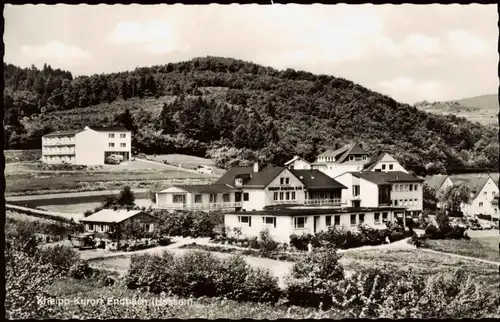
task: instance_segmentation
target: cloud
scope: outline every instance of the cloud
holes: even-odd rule
[[[390,93],[395,98],[405,102],[410,102],[412,97],[415,97],[414,93],[418,93],[418,96],[422,98],[417,100],[425,100],[432,101],[441,100],[445,95],[445,89],[443,85],[436,81],[416,81],[410,77],[398,77],[389,81],[383,81],[379,82],[378,86],[383,93]]]
[[[21,55],[27,60],[34,64],[47,62],[55,66],[59,65],[70,66],[78,65],[89,61],[91,57],[91,53],[78,47],[64,44],[58,41],[52,41],[44,45],[38,46],[33,46],[25,45],[21,47]]]
[[[456,53],[464,55],[471,55],[482,54],[487,52],[487,47],[485,41],[481,38],[473,35],[467,31],[463,30],[451,30],[448,34],[448,39],[451,43],[452,48]]]
[[[404,40],[397,44],[393,40],[392,38],[382,35],[373,39],[373,43],[376,49],[380,50],[381,53],[389,55],[395,58],[399,58],[411,56],[422,56],[420,57],[439,55],[443,53],[443,49],[441,45],[440,38],[436,37],[432,37],[418,33],[412,33],[405,38]]]

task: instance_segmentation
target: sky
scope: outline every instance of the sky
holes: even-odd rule
[[[452,100],[487,94],[495,94],[498,90],[498,15],[496,5],[372,5],[278,5],[159,5],[8,5],[4,7],[5,28],[4,37],[5,51],[4,62],[26,67],[33,65],[41,68],[45,62],[53,67],[71,71],[74,76],[126,71],[145,66],[159,65],[207,56],[231,57],[281,69],[291,68],[348,79],[375,91],[388,95],[401,102],[413,104],[418,101]]]

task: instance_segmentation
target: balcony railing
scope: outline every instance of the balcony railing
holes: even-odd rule
[[[339,198],[337,199],[311,199],[305,200],[304,204],[307,205],[316,205],[320,206],[325,205],[340,205],[348,203],[344,201],[343,200]]]
[[[296,200],[273,200],[273,204],[275,205],[290,204],[298,204],[300,203]]]
[[[162,209],[181,210],[208,210],[215,209],[234,208],[243,206],[241,202],[226,202],[224,203],[213,203],[205,204],[201,203],[189,204],[176,203],[170,204],[161,204],[156,207]]]
[[[75,153],[75,151],[73,150],[62,150],[60,151],[43,151],[43,155],[74,155]]]
[[[46,146],[54,146],[71,145],[75,145],[75,140],[65,140],[63,141],[55,141],[51,142],[47,141],[43,142],[43,145]]]

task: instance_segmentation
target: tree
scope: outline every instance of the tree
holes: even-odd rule
[[[119,196],[117,199],[117,203],[122,206],[134,206],[135,204],[135,198],[134,194],[131,190],[129,186],[125,186],[121,191]]]
[[[423,208],[426,209],[435,211],[437,207],[438,198],[437,200],[436,190],[432,187],[426,184],[424,184],[423,189]]]
[[[454,185],[447,188],[444,192],[440,192],[438,195],[438,199],[440,203],[444,205],[444,209],[448,210],[452,214],[457,214],[461,212],[461,205],[470,203],[470,195],[471,191],[466,185],[462,184],[457,184],[459,185]]]

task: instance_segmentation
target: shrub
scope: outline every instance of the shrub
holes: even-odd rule
[[[385,239],[388,234],[388,230],[380,230],[374,229],[365,225],[361,225],[357,228],[359,229],[359,235],[361,240],[361,244],[364,245],[368,245],[372,246],[379,245],[383,244],[385,241]]]
[[[76,279],[86,279],[90,277],[94,274],[94,270],[89,266],[87,261],[82,261],[84,262],[78,262],[72,265],[68,273],[69,276]]]
[[[243,290],[243,294],[241,294],[240,299],[247,301],[258,302],[267,302],[276,303],[281,295],[281,291],[278,284],[278,279],[268,270],[263,269],[259,268],[254,268],[249,270],[247,275],[244,281]]]
[[[152,292],[157,293],[168,290],[170,285],[172,276],[170,267],[173,265],[174,261],[173,255],[165,251],[162,255],[140,254],[142,255],[132,255],[130,267],[126,278],[126,282],[129,288],[146,287]]]
[[[357,232],[343,229],[343,228],[330,227],[328,231],[321,232],[318,236],[319,239],[324,242],[331,247],[342,249],[346,249],[350,248],[359,247],[363,245],[361,235]]]
[[[311,234],[292,234],[290,237],[290,245],[291,245],[297,249],[303,251],[307,250],[307,245],[308,245],[310,241],[313,247],[319,247],[320,245],[319,238]]]
[[[274,251],[278,248],[278,243],[272,239],[271,234],[270,236],[269,230],[266,229],[260,232],[260,237],[259,244],[261,252],[265,254],[268,254]]]
[[[42,263],[52,266],[52,273],[56,276],[62,276],[67,274],[74,263],[79,262],[79,254],[72,247],[60,245],[54,246],[49,246],[37,249],[37,255]]]
[[[248,276],[250,269],[244,258],[240,255],[234,255],[229,258],[221,260],[219,267],[213,267],[219,272],[216,275],[217,294],[224,295],[236,299],[240,299],[246,290],[245,285],[245,280]]]
[[[171,244],[172,244],[172,240],[169,238],[164,237],[159,239],[158,240],[158,245],[161,246],[167,246]]]
[[[253,249],[260,249],[260,244],[257,237],[250,237],[248,240],[248,246]]]

